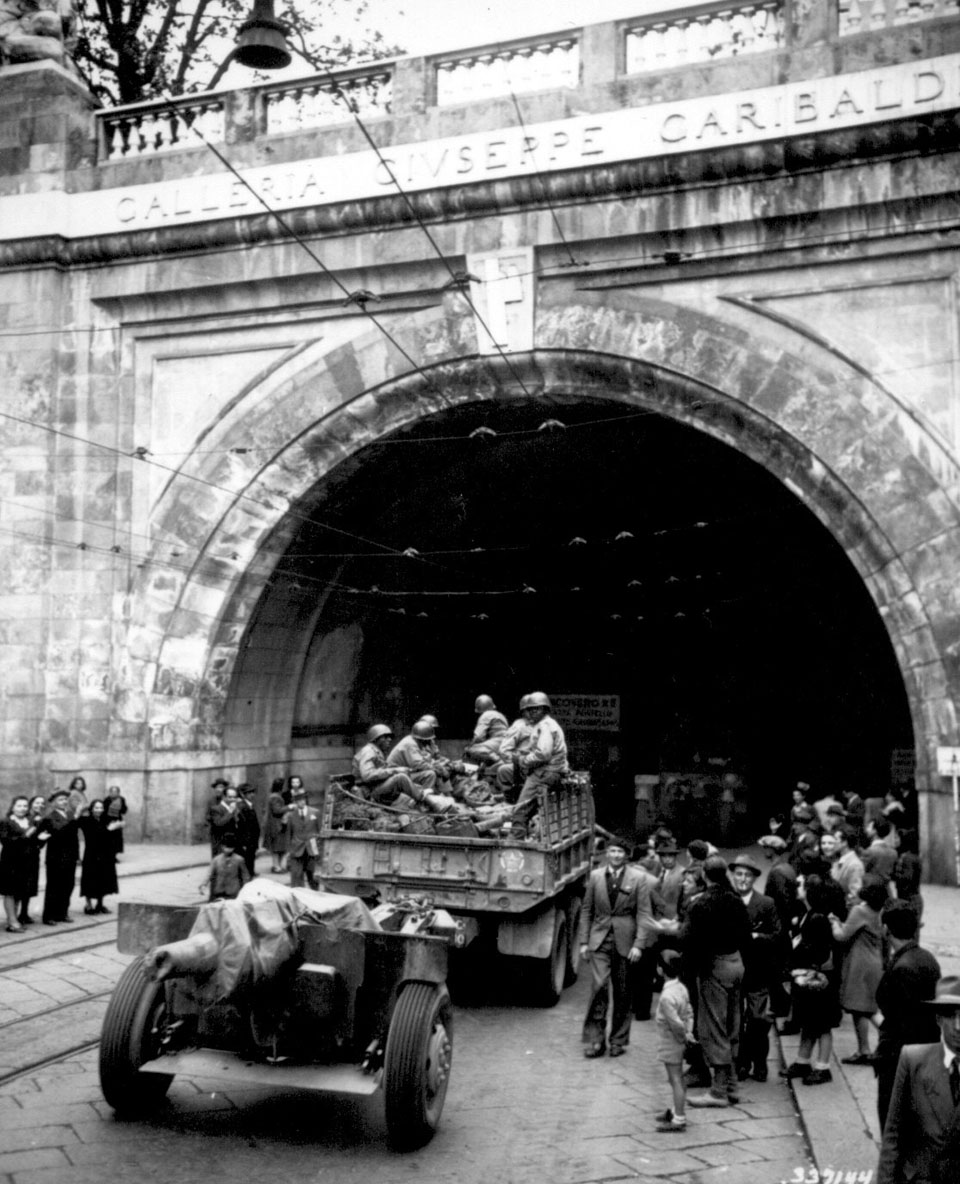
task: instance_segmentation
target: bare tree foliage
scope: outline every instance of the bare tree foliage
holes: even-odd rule
[[[73,55],[78,69],[98,98],[107,106],[147,100],[163,93],[180,94],[207,89],[234,42],[239,28],[252,12],[251,0],[78,0],[79,40]],[[317,71],[386,56],[397,51],[386,45],[379,31],[365,27],[366,0],[289,0],[276,4],[276,16],[289,26],[288,40],[292,50]],[[333,16],[350,17],[356,29],[356,37],[325,33]]]

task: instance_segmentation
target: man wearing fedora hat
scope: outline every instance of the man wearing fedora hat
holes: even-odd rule
[[[937,984],[934,999],[917,1005],[934,1011],[940,1031],[940,1041],[936,1043],[906,1045],[900,1055],[884,1130],[879,1160],[877,1184],[954,1184],[960,1177],[960,975],[942,977]]]
[[[606,1034],[609,997],[612,993],[612,1011],[609,1041],[609,1056],[620,1056],[626,1051],[631,1025],[631,1003],[629,987],[629,968],[639,961],[642,951],[658,928],[652,914],[649,877],[639,869],[626,864],[628,847],[621,838],[609,836],[606,847],[606,865],[590,873],[582,908],[579,937],[581,957],[589,963],[592,977],[592,990],[582,1033],[586,1058],[601,1057],[606,1050]]]
[[[768,1075],[767,1060],[769,1054],[770,988],[776,974],[781,933],[781,924],[774,902],[768,897],[756,891],[754,885],[762,869],[750,853],[740,853],[730,865],[734,887],[747,911],[751,934],[750,943],[743,952],[744,974],[741,990],[741,1033],[736,1063],[738,1077],[743,1080],[750,1076],[759,1081],[765,1081]]]

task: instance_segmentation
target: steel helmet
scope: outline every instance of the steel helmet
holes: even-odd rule
[[[436,716],[431,714],[425,714],[420,717],[420,722],[425,722],[435,729],[439,728],[439,722]]]
[[[393,729],[384,724],[375,724],[370,727],[367,733],[367,742],[373,742],[385,736],[393,736]]]
[[[545,693],[537,691],[532,693],[527,696],[527,707],[540,707],[551,711],[551,704],[548,697]]]
[[[489,695],[481,694],[476,699],[474,709],[476,713],[480,713],[491,710],[495,710],[495,704],[493,700]]]
[[[414,724],[411,730],[412,736],[417,739],[426,740],[433,739],[435,735],[435,730],[433,726],[425,720],[421,719]]]
[[[524,695],[521,699],[519,705],[519,710],[522,712],[530,707],[530,701],[529,703],[530,695]]]

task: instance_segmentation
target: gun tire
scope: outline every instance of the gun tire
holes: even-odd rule
[[[447,1090],[452,1059],[452,1011],[449,993],[445,986],[428,983],[411,983],[402,989],[392,1017],[386,1041],[384,1073],[385,1115],[389,1141],[396,1149],[409,1150],[425,1145],[437,1130]]]
[[[102,1027],[99,1060],[100,1083],[104,1098],[119,1116],[142,1114],[161,1103],[174,1076],[140,1072],[140,1065],[160,1055],[162,1026],[166,1015],[166,997],[163,984],[153,982],[146,976],[142,958],[127,966],[117,984],[109,1002]]]

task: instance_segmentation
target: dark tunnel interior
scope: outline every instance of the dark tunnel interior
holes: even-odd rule
[[[477,402],[430,417],[358,454],[325,480],[310,516],[284,558],[283,572],[321,589],[334,582],[316,629],[322,632],[347,624],[361,627],[349,723],[356,734],[380,719],[405,730],[426,710],[440,717],[444,737],[467,737],[473,728],[473,697],[484,691],[513,719],[520,695],[530,690],[615,697],[619,708],[619,731],[569,731],[572,762],[593,771],[600,817],[615,825],[630,821],[635,775],[711,767],[732,769],[744,778],[757,822],[789,804],[789,788],[800,777],[820,789],[882,793],[914,747],[905,689],[886,630],[862,581],[831,534],[784,484],[743,454],[688,426],[618,404],[580,401],[568,404]]]

